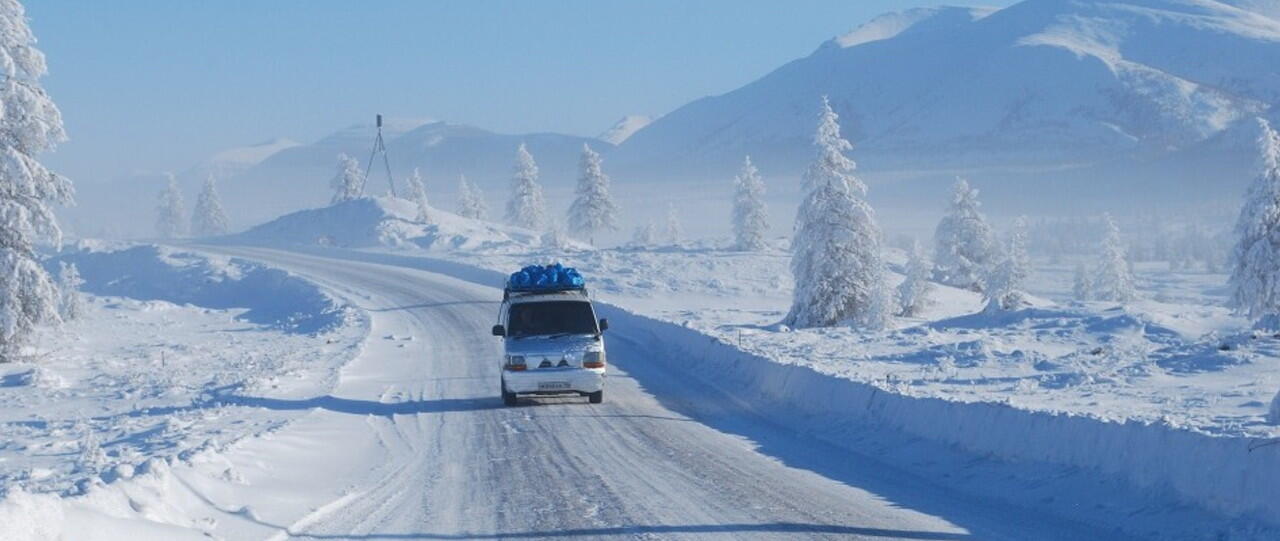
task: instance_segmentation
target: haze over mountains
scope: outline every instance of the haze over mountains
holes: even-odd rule
[[[420,167],[434,193],[444,195],[450,207],[458,174],[465,174],[486,189],[492,207],[504,197],[516,145],[528,143],[549,189],[568,189],[574,182],[579,149],[586,142],[606,157],[605,168],[618,186],[679,182],[686,186],[728,183],[745,154],[750,154],[776,195],[788,196],[810,157],[810,145],[819,96],[828,95],[876,199],[890,205],[942,201],[942,186],[957,174],[969,176],[995,201],[1028,213],[1047,208],[1095,211],[1100,190],[1119,197],[1136,194],[1169,202],[1196,202],[1211,198],[1237,200],[1249,178],[1255,117],[1280,118],[1280,3],[1264,0],[1028,0],[1000,10],[950,7],[917,9],[880,16],[745,86],[722,95],[701,98],[655,120],[631,115],[597,138],[548,133],[512,135],[438,121],[400,122],[384,131],[395,175]],[[354,126],[307,145],[276,143],[280,148],[251,166],[240,160],[221,185],[235,224],[243,227],[289,211],[326,203],[338,152],[349,153],[366,165],[373,136],[372,126]],[[379,194],[386,186],[377,161],[370,184]],[[183,175],[192,187],[204,171],[197,167]],[[80,213],[94,211],[95,202],[82,200]]]

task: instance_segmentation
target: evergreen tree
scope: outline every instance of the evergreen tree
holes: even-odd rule
[[[575,230],[585,233],[593,244],[595,233],[607,230],[616,230],[618,208],[609,194],[609,177],[602,171],[601,157],[584,142],[580,165],[580,174],[576,191],[576,197],[569,210],[571,225]]]
[[[42,239],[57,244],[61,242],[61,232],[49,204],[69,204],[73,198],[73,187],[66,178],[51,171],[37,161],[36,156],[66,139],[59,110],[40,85],[39,80],[46,72],[45,56],[35,47],[36,40],[29,27],[23,6],[14,0],[0,2],[0,67],[4,82],[0,89],[0,149],[5,165],[0,171],[0,361],[12,360],[37,324],[58,320],[58,291],[50,277],[37,261],[33,245]]]
[[[931,264],[926,258],[924,251],[919,242],[913,239],[911,245],[906,266],[904,270],[904,279],[897,289],[898,304],[899,308],[898,315],[906,317],[916,317],[931,303],[931,297],[934,287],[930,280]]]
[[[547,227],[540,239],[543,246],[555,252],[563,252],[569,247],[569,241],[564,226],[559,220],[552,219],[547,221]]]
[[[74,263],[59,262],[58,286],[59,292],[58,313],[64,321],[80,318],[84,310],[82,297],[79,289],[84,283]]]
[[[359,165],[357,161],[344,153],[339,153],[337,173],[330,183],[335,192],[330,204],[336,204],[360,198],[363,182],[363,177],[359,170]]]
[[[216,182],[213,176],[209,175],[206,179],[198,198],[192,217],[192,231],[198,236],[205,237],[223,235],[229,231],[228,220],[216,189]]]
[[[507,204],[506,211],[506,220],[513,225],[533,230],[541,230],[546,222],[545,204],[542,189],[538,181],[538,168],[533,158],[523,143],[517,148],[517,160],[512,181],[512,194]]]
[[[855,174],[856,164],[843,153],[853,146],[840,136],[838,118],[824,96],[815,140],[817,156],[803,176],[807,193],[797,213],[791,267],[795,283],[792,307],[783,322],[794,327],[829,326],[844,322],[863,328],[881,328],[884,324],[889,308],[884,279],[884,267],[880,245],[881,234],[872,209],[865,200],[866,186]]]
[[[1280,136],[1265,120],[1259,119],[1260,172],[1249,189],[1235,226],[1236,242],[1233,253],[1231,274],[1229,283],[1230,293],[1229,304],[1238,312],[1254,319],[1270,316],[1280,315]]]
[[[1019,217],[1015,221],[1010,237],[1008,250],[987,277],[984,292],[987,311],[1013,310],[1025,304],[1025,295],[1023,291],[1030,267],[1029,256],[1027,250],[1027,223],[1025,217]]]
[[[1124,302],[1135,300],[1137,296],[1133,277],[1128,264],[1126,252],[1118,227],[1109,214],[1103,216],[1104,228],[1104,235],[1093,282],[1093,297],[1098,300]]]
[[[1087,271],[1084,263],[1078,263],[1075,268],[1073,283],[1073,295],[1076,300],[1083,301],[1093,300],[1093,282],[1092,278]]]
[[[649,247],[655,245],[657,234],[657,228],[653,222],[649,222],[636,228],[633,235],[633,244],[639,247]]]
[[[161,238],[170,239],[181,237],[185,234],[185,204],[181,192],[173,175],[171,173],[167,175],[166,187],[160,194],[157,209],[157,232]]]
[[[765,248],[765,237],[768,231],[768,223],[767,210],[764,202],[765,186],[756,168],[748,156],[744,160],[742,168],[735,180],[735,192],[733,212],[733,227],[737,249],[745,251],[757,251]]]
[[[417,221],[424,223],[430,223],[431,217],[427,194],[425,188],[419,169],[415,167],[407,180],[409,195],[417,208]]]
[[[469,218],[480,220],[484,220],[487,218],[488,208],[483,194],[479,187],[466,179],[465,175],[459,175],[460,180],[459,187],[459,215]]]
[[[665,234],[667,243],[674,246],[681,242],[683,234],[683,230],[679,218],[677,210],[674,204],[669,202],[668,205],[665,227]]]
[[[979,211],[978,190],[971,188],[965,179],[956,179],[949,211],[939,223],[935,231],[934,277],[937,282],[981,292],[984,279],[988,270],[997,260],[998,252],[993,241],[992,232],[983,214]]]

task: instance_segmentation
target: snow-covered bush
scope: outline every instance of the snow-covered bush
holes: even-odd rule
[[[1093,293],[1093,282],[1091,277],[1083,263],[1078,263],[1074,269],[1073,282],[1073,295],[1076,300],[1083,301],[1091,300]]]
[[[1125,245],[1123,244],[1118,227],[1109,214],[1103,217],[1105,229],[1093,282],[1093,298],[1098,300],[1124,302],[1135,300],[1137,295],[1133,276],[1128,263]]]
[[[213,176],[209,174],[204,183],[192,215],[192,231],[195,235],[205,237],[223,235],[227,233],[229,229],[228,220],[216,189],[216,182]]]
[[[677,209],[674,204],[669,202],[668,206],[664,233],[666,242],[671,245],[677,245],[681,242],[683,235],[683,229],[680,222]]]
[[[506,220],[513,225],[533,230],[539,230],[543,228],[546,221],[545,204],[542,189],[538,181],[538,168],[532,156],[527,150],[526,146],[522,142],[517,150],[517,160],[512,181],[512,193],[506,208]]]
[[[616,230],[618,208],[609,193],[610,180],[602,169],[601,156],[584,143],[580,164],[580,174],[576,191],[576,197],[571,206],[569,213],[570,223],[575,231],[585,233],[593,244],[595,233],[607,230]]]
[[[359,198],[363,187],[363,178],[359,170],[359,164],[355,159],[341,152],[338,156],[337,174],[331,181],[331,187],[335,190],[331,203],[335,204]]]
[[[978,190],[971,188],[966,180],[958,178],[954,185],[952,199],[947,213],[938,224],[935,231],[934,280],[945,284],[981,292],[988,269],[998,261],[998,252],[991,229],[984,216],[979,210]]]
[[[913,239],[904,271],[905,277],[902,283],[897,287],[898,316],[911,317],[919,315],[931,302],[930,297],[935,286],[929,279],[931,270],[931,264],[926,258],[922,247],[919,242]]]
[[[569,246],[569,240],[562,222],[555,219],[548,220],[547,228],[541,236],[540,240],[543,246],[554,251],[563,251]]]
[[[15,1],[0,2],[0,69],[5,84],[0,85],[0,167],[0,361],[11,359],[28,337],[34,326],[47,321],[56,321],[58,293],[49,276],[35,259],[34,243],[43,238],[55,244],[61,243],[61,232],[49,203],[70,203],[73,197],[73,187],[66,178],[51,171],[36,160],[36,156],[66,139],[59,110],[38,83],[46,71],[45,57],[35,46],[36,40],[29,27],[23,6]]]
[[[158,199],[156,228],[158,235],[162,238],[169,239],[181,237],[185,234],[185,206],[182,194],[173,175],[169,172],[165,187],[161,192]]]
[[[754,251],[765,247],[765,236],[768,230],[767,208],[764,201],[765,187],[756,167],[752,163],[748,155],[744,160],[741,171],[735,179],[735,191],[733,211],[733,228],[737,250]]]
[[[654,245],[656,241],[657,233],[656,225],[652,222],[636,227],[633,234],[632,244],[637,247],[649,247]]]
[[[83,300],[79,289],[84,283],[75,264],[73,263],[60,262],[58,279],[59,297],[58,310],[60,317],[64,320],[71,320],[80,317],[84,312]]]
[[[843,153],[853,146],[840,135],[838,118],[824,96],[815,141],[817,155],[804,174],[804,183],[807,193],[797,213],[791,268],[795,283],[792,306],[783,323],[791,327],[816,327],[848,322],[858,327],[879,328],[883,326],[889,309],[880,244],[881,234],[872,209],[865,199],[867,187],[855,174],[856,164]]]
[[[1261,170],[1248,192],[1235,227],[1237,239],[1233,254],[1229,302],[1236,311],[1254,319],[1280,312],[1280,137],[1265,120],[1259,118],[1260,136]]]
[[[1026,303],[1024,289],[1029,274],[1030,264],[1027,249],[1027,222],[1025,217],[1019,217],[1015,221],[1013,230],[1010,236],[1008,249],[998,263],[991,268],[985,280],[984,295],[987,311],[1011,310],[1019,308]]]
[[[465,217],[479,220],[483,220],[487,218],[488,208],[483,193],[477,185],[468,181],[465,175],[459,175],[458,215]]]
[[[419,169],[415,167],[407,180],[410,198],[414,202],[418,212],[417,217],[418,221],[424,223],[430,223],[431,217],[429,203],[422,177]]]

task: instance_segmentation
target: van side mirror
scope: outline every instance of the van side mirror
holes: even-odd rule
[[[609,323],[607,318],[603,318],[599,320],[599,328],[602,333],[609,328]]]
[[[492,334],[495,336],[505,336],[505,330],[504,326],[499,324],[492,327]]]

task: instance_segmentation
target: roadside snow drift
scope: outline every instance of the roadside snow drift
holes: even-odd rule
[[[47,265],[54,273],[60,263],[75,263],[85,281],[82,290],[95,295],[126,297],[143,301],[158,300],[215,309],[245,308],[240,318],[256,324],[272,326],[289,332],[311,334],[331,329],[342,322],[346,311],[314,285],[284,271],[233,258],[218,258],[152,245],[143,245],[117,250],[100,250],[89,246],[60,254],[48,260]]]
[[[540,245],[540,235],[530,231],[462,217],[439,209],[433,209],[428,222],[417,221],[417,207],[410,201],[393,197],[365,197],[321,208],[305,210],[286,215],[227,239],[232,243],[277,246],[332,246],[352,248],[387,246],[406,246],[434,250],[468,250],[505,251],[526,249]]]

